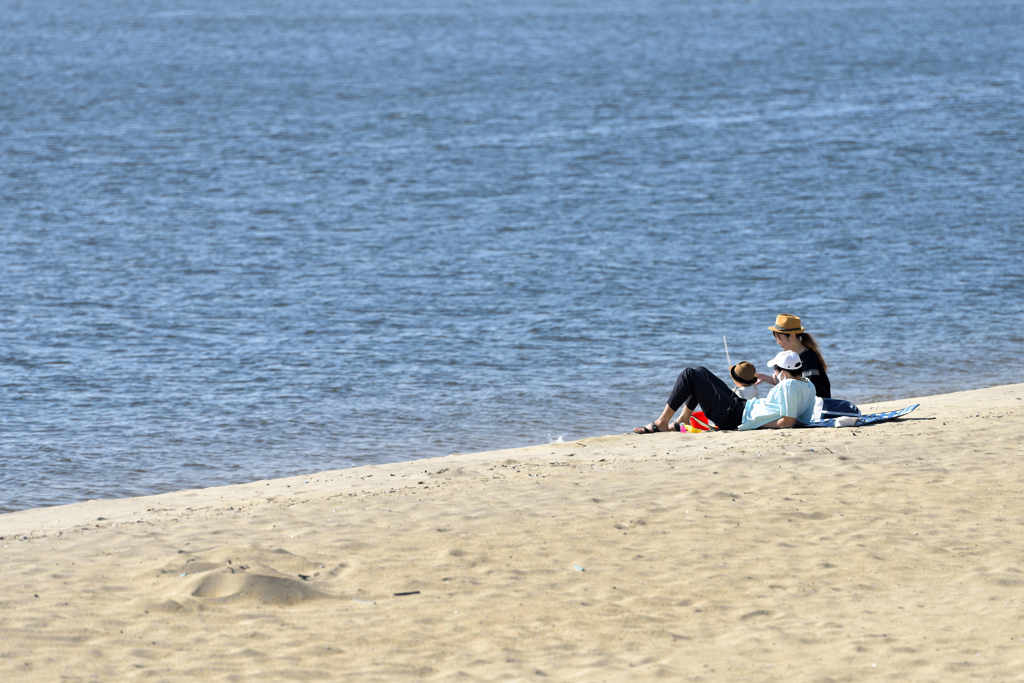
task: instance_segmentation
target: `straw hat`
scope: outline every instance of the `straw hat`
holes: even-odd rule
[[[770,331],[786,334],[795,334],[804,332],[804,328],[802,327],[800,318],[796,316],[787,314],[781,314],[777,316],[775,325],[768,328]]]
[[[754,385],[757,381],[755,367],[749,362],[743,361],[730,367],[730,375],[735,381],[746,386]]]

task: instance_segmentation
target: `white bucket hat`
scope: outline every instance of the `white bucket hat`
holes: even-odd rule
[[[777,366],[787,370],[799,370],[802,366],[802,362],[798,354],[792,351],[782,350],[776,356],[767,363],[768,368],[773,368]]]

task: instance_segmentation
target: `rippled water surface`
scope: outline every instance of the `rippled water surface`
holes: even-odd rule
[[[372,2],[150,0],[75,2],[4,2],[0,36],[0,510],[136,495],[624,431],[657,415],[679,368],[703,363],[725,374],[724,334],[733,358],[764,362],[778,350],[766,328],[780,312],[798,313],[823,344],[835,395],[857,401],[931,394],[1023,380],[1024,5],[976,0],[693,2],[576,1]]]

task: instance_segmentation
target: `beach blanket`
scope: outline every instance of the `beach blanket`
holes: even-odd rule
[[[858,416],[853,426],[858,427],[894,420],[904,416],[915,410],[921,404],[915,404],[899,410],[881,413]],[[811,427],[835,427],[836,418],[814,421],[802,426]]]

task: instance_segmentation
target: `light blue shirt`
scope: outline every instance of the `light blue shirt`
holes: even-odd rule
[[[742,423],[737,429],[742,430],[751,430],[784,417],[795,417],[799,422],[808,423],[812,421],[816,394],[814,385],[807,381],[787,379],[774,386],[765,399],[748,400],[745,405]]]

